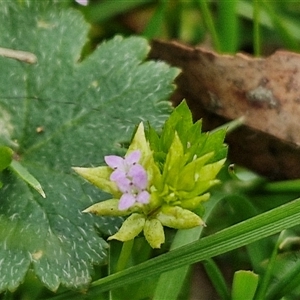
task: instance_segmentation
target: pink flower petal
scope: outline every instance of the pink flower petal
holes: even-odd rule
[[[117,185],[119,189],[122,193],[131,193],[132,188],[132,184],[130,180],[126,178],[122,181],[117,182]]]
[[[148,179],[147,174],[145,170],[140,164],[135,164],[137,165],[132,166],[129,171],[128,174],[132,179],[134,186],[141,190],[145,189],[147,187]]]
[[[141,154],[140,150],[136,150],[126,155],[124,159],[122,157],[114,155],[104,156],[106,164],[114,170],[110,176],[110,180],[116,184],[118,188],[123,194],[120,199],[119,204],[119,210],[126,210],[137,202],[144,204],[148,203],[150,198],[150,194],[145,190],[148,184],[148,178],[147,173],[143,166],[137,162],[140,160]]]
[[[118,187],[119,190],[124,193],[130,193],[133,184],[131,180],[128,178],[126,173],[117,169],[111,174],[110,179],[110,180],[115,182]]]
[[[117,169],[111,173],[110,178],[111,181],[115,181],[116,182],[124,180],[126,177],[127,179],[127,173],[121,170]]]
[[[145,204],[149,203],[150,195],[147,191],[143,191],[139,193],[136,198],[136,201],[140,203]]]
[[[113,169],[119,168],[117,169],[125,170],[124,165],[124,159],[122,157],[114,155],[108,155],[110,156],[105,156],[104,159],[107,165]]]
[[[125,193],[125,195],[124,193],[120,199],[119,204],[118,206],[119,210],[125,210],[129,208],[133,205],[134,205],[134,204],[136,200],[134,196],[130,194]]]
[[[139,161],[141,156],[141,152],[138,150],[136,150],[132,152],[127,155],[126,154],[125,161],[127,166],[130,166],[135,164]]]

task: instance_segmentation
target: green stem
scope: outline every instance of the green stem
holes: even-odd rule
[[[260,0],[254,0],[253,5],[253,18],[254,34],[253,38],[254,38],[253,44],[254,48],[254,55],[257,57],[261,55],[261,45],[260,26]]]
[[[261,4],[271,19],[277,34],[278,34],[280,39],[283,44],[287,49],[292,50],[296,52],[299,51],[299,44],[297,40],[292,34],[290,30],[288,30],[287,25],[284,18],[282,17],[278,11],[276,11],[274,5],[269,5],[268,1],[264,1],[262,0]]]
[[[113,261],[113,256],[117,257],[119,255],[116,253],[112,253],[111,250],[110,248],[109,257],[110,255],[109,272],[110,276],[111,274],[119,272],[125,269],[128,265],[128,261],[132,252],[133,245],[134,243],[134,239],[133,239],[123,243],[122,246],[116,266]],[[115,296],[115,290],[110,288],[109,293],[109,300],[111,300],[118,299],[119,295],[117,293]]]
[[[241,117],[240,117],[224,124],[210,131],[211,134],[219,130],[226,129],[226,132],[227,134],[232,132],[243,125],[245,122],[245,117],[243,116]]]
[[[295,180],[290,180],[274,182],[266,183],[263,188],[265,192],[279,193],[283,193],[294,192],[298,193],[300,190],[300,179],[293,179]]]
[[[211,35],[212,40],[214,45],[214,47],[217,52],[221,52],[221,48],[219,39],[217,33],[212,16],[209,10],[208,6],[208,2],[205,0],[198,0],[199,5],[202,12],[202,16],[205,24],[207,28]]]
[[[119,272],[125,269],[128,263],[129,258],[131,254],[134,242],[134,239],[124,242],[122,247],[118,262],[117,261],[116,272]]]
[[[142,35],[148,39],[152,39],[158,36],[160,36],[163,28],[163,24],[166,18],[165,15],[166,15],[167,7],[167,1],[165,0],[160,0],[155,11],[153,15],[147,24],[146,27],[143,32]]]
[[[218,30],[220,42],[221,51],[226,53],[230,53],[234,54],[237,50],[238,42],[238,29],[239,31],[238,22],[238,15],[236,10],[237,6],[238,0],[231,0],[229,1],[218,1],[218,24],[219,22]]]
[[[280,243],[282,240],[281,235],[280,235],[275,245],[271,256],[265,273],[260,283],[258,288],[257,293],[255,296],[255,300],[264,300],[266,296],[266,294],[271,277],[272,273],[275,263],[278,252],[279,247]]]
[[[229,300],[230,299],[230,295],[224,278],[220,270],[217,265],[213,260],[214,259],[206,259],[203,264],[206,271],[208,275],[211,280],[213,285],[215,288],[221,299],[225,300]]]

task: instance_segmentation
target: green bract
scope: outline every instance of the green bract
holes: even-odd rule
[[[143,123],[140,123],[129,147],[126,156],[136,150],[140,151],[141,157],[138,163],[147,171],[147,183],[146,190],[150,195],[149,203],[142,203],[136,202],[126,210],[119,209],[119,199],[123,194],[130,195],[131,191],[118,189],[118,183],[111,180],[111,175],[117,169],[107,166],[103,166],[95,168],[73,168],[77,173],[104,191],[112,194],[112,199],[95,204],[86,209],[85,212],[90,212],[97,215],[114,216],[123,216],[130,215],[125,221],[119,231],[108,239],[116,239],[122,241],[129,241],[143,231],[146,239],[153,248],[159,248],[164,241],[163,226],[179,229],[186,229],[205,224],[197,213],[201,210],[201,203],[209,199],[209,193],[205,192],[218,182],[216,176],[224,164],[227,150],[223,143],[225,131],[220,130],[212,134],[201,133],[201,121],[193,123],[191,114],[186,103],[182,102],[173,112],[165,124],[161,133],[157,133],[151,126],[145,131]],[[120,179],[121,184],[128,181],[130,170],[117,171],[124,177]],[[122,162],[122,158],[114,157]],[[136,180],[132,176],[132,181]]]

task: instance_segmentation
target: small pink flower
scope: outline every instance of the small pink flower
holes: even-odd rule
[[[127,174],[128,174],[129,178],[132,178],[132,182],[134,185],[136,187],[142,190],[146,188],[147,186],[148,181],[147,174],[145,170],[141,165],[137,164],[133,166],[132,166],[130,170],[129,170]]]
[[[149,201],[150,195],[146,190],[148,183],[148,178],[147,173],[143,166],[138,163],[142,154],[137,150],[130,153],[123,158],[119,156],[112,155],[104,157],[106,164],[114,170],[110,176],[110,180],[116,183],[117,187],[123,194],[120,199],[119,205],[119,209],[123,210],[127,209],[132,206],[136,203],[147,204]]]

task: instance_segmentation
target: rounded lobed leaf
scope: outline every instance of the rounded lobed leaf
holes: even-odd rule
[[[1,205],[0,210],[0,291],[16,289],[23,279],[30,264],[43,283],[51,290],[55,290],[62,284],[71,288],[85,288],[91,281],[92,265],[106,262],[107,244],[98,234],[96,227],[105,234],[111,234],[117,230],[120,222],[119,218],[96,218],[80,211],[94,203],[107,198],[106,194],[87,184],[71,172],[71,166],[81,166],[89,168],[103,163],[103,157],[108,154],[124,154],[124,146],[130,139],[133,128],[143,120],[148,120],[157,128],[164,122],[172,107],[166,100],[174,88],[172,82],[179,71],[163,63],[145,62],[149,48],[147,40],[137,37],[127,38],[117,37],[104,43],[85,59],[80,59],[82,49],[87,39],[88,25],[80,13],[60,6],[59,1],[4,1],[0,7],[0,26],[5,29],[0,37],[1,46],[30,52],[37,56],[37,64],[25,65],[12,59],[0,57],[1,68],[0,77],[0,143],[14,149],[22,165],[42,186],[47,198],[43,199],[28,185],[10,171],[0,178],[4,185],[0,190]],[[89,170],[87,179],[102,187],[108,185],[102,181],[105,177],[101,170]],[[113,193],[117,190],[112,185],[104,191]]]

